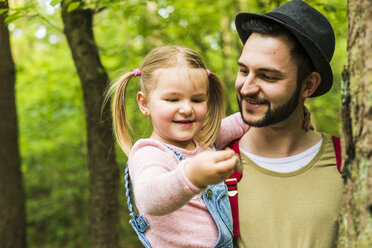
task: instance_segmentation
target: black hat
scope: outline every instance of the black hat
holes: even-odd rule
[[[333,79],[332,70],[330,64],[335,48],[335,38],[333,29],[327,18],[315,9],[306,3],[300,0],[294,0],[282,5],[270,12],[263,15],[252,13],[240,13],[236,16],[235,23],[238,32],[243,44],[245,43],[252,32],[243,29],[243,26],[246,21],[259,18],[272,20],[282,25],[290,31],[297,39],[302,46],[306,51],[314,65],[316,71],[320,73],[322,80],[318,88],[311,97],[319,96],[326,93],[332,87]]]

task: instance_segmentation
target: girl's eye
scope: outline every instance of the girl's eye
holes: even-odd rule
[[[196,103],[200,103],[206,101],[203,99],[193,99],[192,102]]]
[[[176,98],[169,98],[167,99],[166,100],[166,101],[171,102],[176,102],[179,100]]]

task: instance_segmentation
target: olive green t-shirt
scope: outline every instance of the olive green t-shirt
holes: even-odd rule
[[[338,225],[337,224],[339,209],[342,201],[343,183],[341,175],[337,169],[334,147],[331,136],[323,134],[323,141],[319,151],[311,161],[305,166],[296,171],[285,173],[274,172],[260,167],[241,152],[243,167],[243,176],[238,185],[239,203],[239,216],[240,234],[239,247],[268,248],[327,248],[334,247],[337,236]]]

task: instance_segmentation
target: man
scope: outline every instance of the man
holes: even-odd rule
[[[331,88],[333,80],[332,70],[329,64],[334,52],[335,40],[332,26],[324,16],[312,7],[300,0],[293,0],[264,15],[249,13],[239,13],[236,18],[236,27],[244,46],[242,53],[238,61],[239,70],[235,86],[243,120],[252,127],[239,141],[239,145],[242,162],[242,178],[238,185],[239,199],[239,225],[240,232],[239,247],[281,247],[285,248],[302,247],[334,247],[337,236],[337,221],[342,195],[343,182],[340,174],[336,167],[335,149],[331,136],[311,130],[307,131],[303,128],[304,116],[304,102],[306,98],[323,95]]]

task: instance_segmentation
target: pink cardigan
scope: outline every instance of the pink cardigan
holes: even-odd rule
[[[144,216],[151,227],[146,232],[146,236],[153,247],[213,247],[218,238],[218,230],[200,194],[204,189],[193,185],[184,173],[184,166],[187,166],[187,159],[180,162],[174,153],[157,140],[149,139],[141,139],[136,142],[131,151],[128,162],[130,175],[132,180],[135,202],[140,214]],[[249,128],[241,119],[240,113],[237,113],[222,120],[220,135],[217,146],[223,147],[233,140],[242,136]],[[183,149],[170,145],[169,146],[180,153],[184,158],[190,158],[203,151],[208,150],[214,150],[211,148],[203,149],[196,143],[196,148],[192,151]]]

